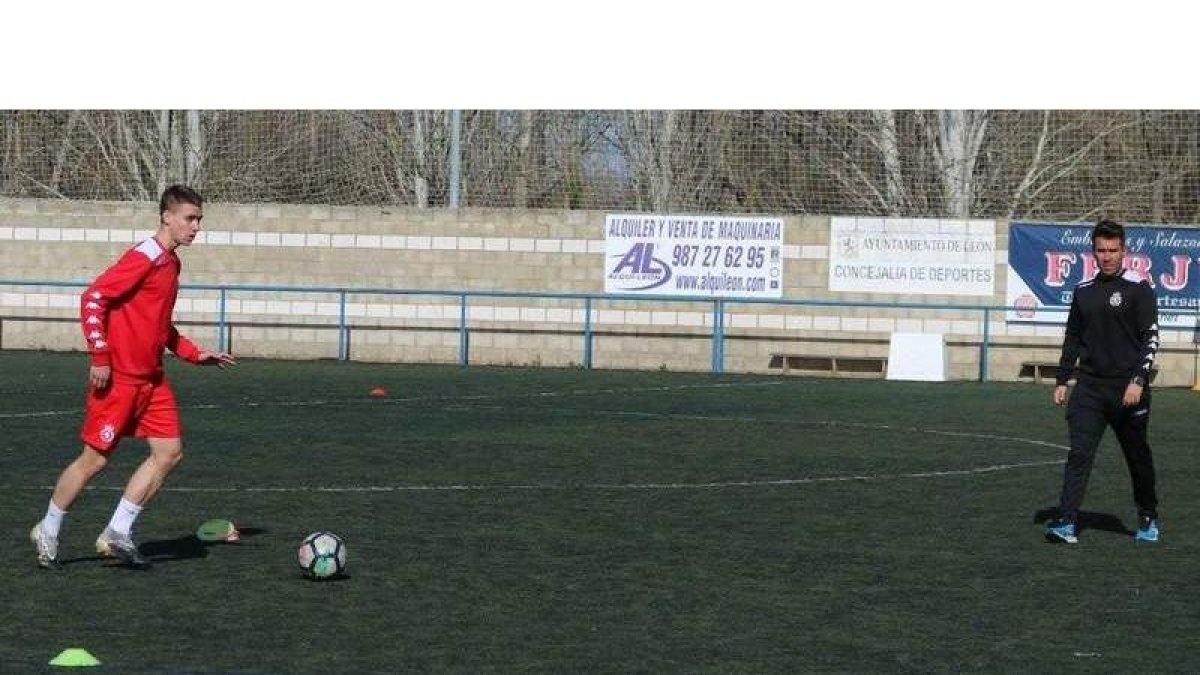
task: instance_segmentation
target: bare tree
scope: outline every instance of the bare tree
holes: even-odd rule
[[[64,169],[73,148],[72,135],[80,118],[80,111],[68,111],[65,125],[60,137],[53,166],[46,191],[53,196],[63,198],[60,188],[63,179]]]
[[[890,111],[866,114],[854,111],[831,111],[799,115],[798,121],[808,133],[800,136],[799,144],[792,147],[797,160],[806,157],[839,188],[842,203],[849,205],[851,211],[877,212],[881,210],[893,214],[896,210],[889,196],[888,182],[900,178],[899,173],[884,175],[882,169],[889,162],[898,162],[899,145],[895,138],[895,115]],[[906,192],[900,184],[891,188],[897,199]]]
[[[641,110],[626,112],[623,117],[624,132],[619,135],[619,145],[628,159],[635,181],[641,188],[638,192],[644,192],[649,202],[645,205],[639,204],[637,208],[646,208],[658,212],[670,210],[673,198],[672,142],[679,113],[675,111],[658,111]]]
[[[518,208],[525,208],[529,204],[531,176],[533,169],[532,145],[534,134],[534,110],[521,110],[519,117],[519,127],[517,145],[517,153],[518,157],[516,174],[514,178],[514,205]]]
[[[1200,219],[1200,113],[1189,111],[915,111],[896,110],[698,111],[463,111],[463,179],[470,205],[677,211],[863,214],[874,215],[1086,219],[1101,213],[1133,221],[1186,222]],[[0,195],[88,199],[151,199],[170,181],[201,185],[212,200],[351,204],[410,204],[428,208],[444,204],[449,187],[447,111],[127,111],[0,111]]]
[[[971,216],[975,197],[975,172],[976,164],[987,130],[991,115],[989,111],[943,110],[918,116],[929,139],[929,143],[942,183],[945,214],[957,218],[967,218]]]
[[[415,161],[411,172],[415,205],[421,208],[429,207],[429,170],[428,149],[426,137],[428,111],[413,111],[412,152]]]
[[[1008,219],[1023,214],[1034,215],[1062,213],[1064,209],[1075,210],[1074,218],[1084,218],[1099,204],[1089,199],[1072,208],[1063,204],[1056,190],[1075,177],[1088,174],[1104,159],[1097,159],[1103,152],[1107,139],[1131,125],[1130,120],[1108,114],[1099,114],[1086,111],[1069,111],[1063,112],[1044,110],[1031,113],[1014,113],[1024,118],[1020,123],[1009,118],[996,135],[996,148],[992,153],[997,162],[1006,161],[1019,170],[1019,180],[1005,180],[994,178],[990,181],[996,185],[1013,184],[1011,194],[998,200],[1004,206],[1003,213]],[[1036,124],[1029,123],[1035,114]],[[1086,182],[1093,183],[1089,175]]]
[[[874,127],[869,137],[881,156],[884,168],[885,196],[885,205],[888,215],[900,215],[909,202],[907,190],[904,183],[901,154],[898,139],[895,112],[891,110],[873,110],[871,116],[874,123]]]
[[[187,184],[197,188],[202,187],[202,173],[204,150],[204,139],[201,124],[201,112],[197,110],[187,110],[186,115],[187,141],[185,145],[184,156],[185,164],[183,174],[183,179]]]

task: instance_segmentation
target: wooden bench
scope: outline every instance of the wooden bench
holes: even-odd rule
[[[771,353],[769,368],[780,368],[783,374],[787,374],[791,371],[799,371],[809,373],[828,373],[834,375],[863,375],[886,376],[888,357],[828,355],[819,355],[784,353]]]
[[[1055,383],[1058,366],[1058,362],[1040,361],[1026,361],[1021,363],[1021,369],[1019,373],[1019,378],[1032,378],[1035,383],[1039,384],[1044,380]],[[1149,382],[1153,383],[1158,372],[1158,368],[1152,368],[1150,374]],[[1077,379],[1078,375],[1078,367],[1072,373],[1070,379]]]

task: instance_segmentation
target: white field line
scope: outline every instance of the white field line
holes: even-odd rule
[[[10,419],[33,418],[59,416],[75,414],[82,417],[82,403],[79,407],[68,410],[37,411],[17,413],[0,413],[0,419]]]
[[[202,404],[180,405],[181,410],[209,410],[233,407],[244,408],[344,406],[419,403],[437,403],[450,404],[460,401],[484,401],[502,399],[507,400],[519,398],[547,398],[682,391],[700,389],[746,388],[778,386],[783,382],[764,382],[742,383],[717,383],[668,386],[594,389],[579,389],[524,393],[487,394],[463,396],[390,397],[379,399],[356,398],[348,399],[319,399],[292,401],[246,401],[229,404]],[[0,419],[13,419],[76,415],[82,417],[83,403],[81,394],[79,407],[61,410],[0,413]]]

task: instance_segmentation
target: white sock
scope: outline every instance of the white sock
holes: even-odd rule
[[[48,506],[46,514],[41,523],[41,527],[44,533],[52,538],[57,539],[59,534],[66,511],[59,508],[51,499]]]
[[[122,497],[107,527],[120,534],[126,535],[130,534],[135,521],[143,509],[143,507],[127,500],[126,498]]]

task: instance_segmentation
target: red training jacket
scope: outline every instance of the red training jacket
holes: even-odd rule
[[[166,250],[155,238],[150,238],[125,252],[117,262],[97,277],[81,296],[81,322],[93,366],[111,365],[115,379],[150,381],[162,374],[162,355],[164,347],[186,360],[197,363],[201,349],[177,331],[172,322],[172,314],[179,287],[180,261],[175,252]]]

